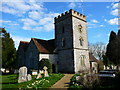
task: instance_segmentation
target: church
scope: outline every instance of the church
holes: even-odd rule
[[[47,40],[39,39],[35,38],[31,38],[30,42],[20,41],[20,42],[17,53],[17,68],[20,68],[21,66],[25,66],[29,69],[27,70],[38,70],[38,64],[41,59],[49,59],[52,64],[53,67],[54,65],[54,69],[53,71],[57,73],[77,73],[81,71],[82,70],[93,68],[95,69],[97,59],[89,53],[88,46],[88,40],[87,29],[87,25],[86,16],[72,9],[69,10],[64,13],[63,13],[57,17],[54,18],[55,30],[55,39]]]

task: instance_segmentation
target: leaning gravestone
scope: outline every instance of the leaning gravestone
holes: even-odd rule
[[[47,69],[48,69],[45,65],[43,69],[44,69],[44,77],[49,77]]]
[[[30,74],[27,75],[27,79],[28,81],[32,80],[32,78]]]
[[[21,83],[27,81],[27,67],[24,66],[19,69],[19,74],[18,83]]]

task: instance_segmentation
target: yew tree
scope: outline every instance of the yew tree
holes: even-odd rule
[[[13,39],[11,38],[9,33],[4,29],[6,28],[0,28],[1,33],[0,31],[1,35],[0,37],[2,40],[2,47],[1,45],[2,49],[2,67],[5,68],[9,68],[7,69],[14,68],[15,67],[16,53],[16,49],[15,48]]]

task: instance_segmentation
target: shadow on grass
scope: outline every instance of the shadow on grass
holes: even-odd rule
[[[0,83],[1,84],[17,84],[17,82],[8,82],[6,83]]]

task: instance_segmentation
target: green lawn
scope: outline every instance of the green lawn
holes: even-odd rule
[[[61,79],[64,75],[65,74],[50,74],[50,77],[43,77],[39,79],[34,79],[36,78],[32,77],[32,80],[27,82],[21,83],[17,83],[18,81],[18,75],[17,74],[14,74],[10,75],[6,75],[0,76],[1,78],[2,76],[2,88],[46,88],[50,87],[56,82]]]

